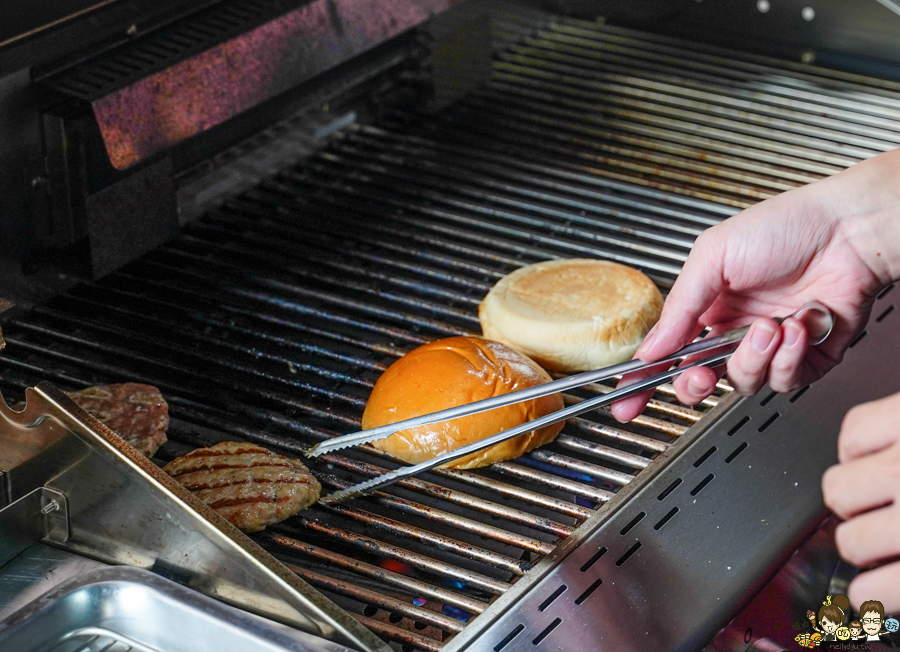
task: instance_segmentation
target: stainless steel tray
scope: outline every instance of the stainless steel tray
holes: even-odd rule
[[[0,624],[0,650],[11,652],[247,652],[350,652],[349,648],[300,632],[231,607],[144,570],[127,567],[112,567],[91,572],[57,587],[18,611]]]

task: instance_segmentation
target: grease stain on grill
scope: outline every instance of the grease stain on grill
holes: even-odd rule
[[[584,573],[590,569],[608,550],[606,547],[602,547],[584,564],[580,568],[580,572]]]
[[[541,612],[545,611],[560,595],[565,592],[568,588],[566,584],[562,584],[549,596],[539,605],[538,610]]]
[[[576,599],[574,603],[579,606],[585,602],[596,590],[598,588],[602,585],[603,581],[602,579],[598,578],[580,595]]]
[[[624,536],[634,528],[646,515],[646,513],[642,511],[632,519],[629,523],[624,526],[620,532],[620,534]]]
[[[715,474],[709,474],[697,485],[691,490],[690,495],[692,496],[696,496],[715,478]]]
[[[493,648],[495,652],[500,652],[510,643],[525,629],[524,625],[519,624],[512,630]]]
[[[748,446],[748,442],[744,442],[738,446],[725,460],[726,463],[729,464],[741,454]]]
[[[618,567],[622,566],[638,552],[642,545],[640,541],[638,541],[623,555],[614,563]]]
[[[654,525],[654,530],[659,531],[663,527],[680,511],[679,507],[674,507]]]
[[[538,645],[544,641],[562,622],[562,618],[556,618],[540,633],[532,641],[532,645]]]
[[[771,426],[781,415],[779,412],[775,412],[762,424],[758,427],[758,432],[763,432]]]
[[[664,500],[667,497],[683,482],[681,478],[678,478],[672,482],[663,492],[659,494],[658,499],[660,501]]]
[[[713,446],[708,450],[693,464],[694,468],[698,468],[717,451],[717,446]]]
[[[732,436],[735,434],[750,421],[751,417],[748,415],[742,418],[739,422],[728,431],[728,436]]]

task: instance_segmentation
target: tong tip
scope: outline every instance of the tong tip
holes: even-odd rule
[[[363,493],[363,490],[357,488],[357,486],[339,490],[327,496],[320,498],[318,502],[324,506],[332,506],[352,499],[357,497]]]
[[[318,443],[306,450],[305,455],[310,458],[314,458],[319,457],[325,454],[369,443],[383,437],[378,437],[372,438],[367,431],[361,431],[342,436],[335,437]]]
[[[400,468],[364,481],[357,484],[337,491],[329,495],[319,499],[319,503],[325,506],[335,505],[361,496],[374,490],[374,489],[394,483],[405,475],[410,467],[402,467]]]

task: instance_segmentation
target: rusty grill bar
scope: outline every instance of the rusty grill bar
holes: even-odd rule
[[[406,350],[440,337],[479,332],[476,307],[493,282],[523,264],[556,257],[597,256],[638,266],[668,289],[701,231],[759,200],[827,175],[900,144],[900,86],[739,54],[586,22],[521,13],[496,17],[495,31],[500,41],[492,83],[435,117],[400,109],[374,125],[355,124],[333,135],[322,152],[216,208],[174,241],[98,283],[84,282],[4,328],[9,346],[0,359],[4,395],[15,400],[24,387],[48,379],[65,389],[130,380],[157,384],[172,406],[170,441],[159,453],[159,462],[226,438],[246,439],[294,456],[316,441],[356,429],[369,392],[380,373]],[[576,528],[704,416],[730,388],[723,381],[717,394],[693,409],[674,404],[672,386],[660,387],[644,416],[624,427],[604,411],[571,421],[556,442],[525,457],[476,471],[437,470],[346,505],[312,509],[256,536],[267,549],[381,635],[403,649],[438,650]],[[396,462],[365,446],[309,463],[326,487],[339,488],[396,467]],[[599,384],[565,395],[569,404],[611,389]]]

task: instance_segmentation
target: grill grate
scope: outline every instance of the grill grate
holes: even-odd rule
[[[598,24],[520,14],[496,19],[496,32],[512,44],[497,52],[493,82],[436,117],[400,110],[375,125],[353,125],[334,135],[323,152],[226,202],[169,244],[98,283],[83,283],[7,326],[0,384],[9,399],[44,378],[66,389],[132,379],[158,385],[171,404],[173,421],[160,461],[226,438],[246,439],[295,456],[312,443],[355,428],[377,375],[406,350],[436,338],[478,332],[476,306],[496,279],[524,264],[555,257],[598,256],[640,267],[664,288],[670,287],[695,238],[702,230],[760,199],[819,178],[900,144],[896,85],[696,46]],[[477,471],[438,470],[346,505],[314,508],[257,536],[263,545],[380,635],[405,649],[435,650],[505,591],[696,422],[730,389],[723,382],[718,393],[694,409],[674,404],[672,387],[661,387],[644,416],[625,428],[603,411],[571,421],[555,443],[521,458]],[[310,465],[328,488],[342,487],[396,466],[373,448],[328,455]],[[572,392],[567,403],[610,390],[598,385]]]

